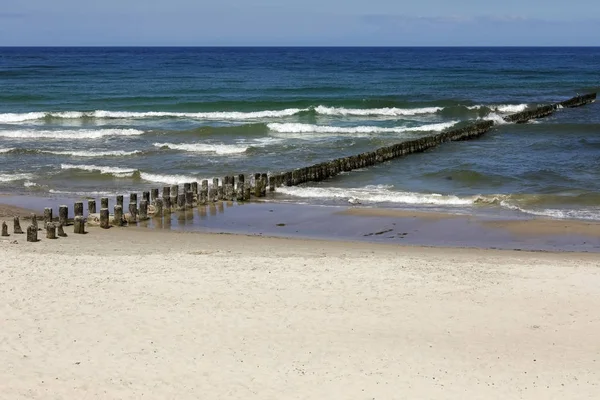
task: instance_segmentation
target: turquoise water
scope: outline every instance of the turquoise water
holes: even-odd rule
[[[600,85],[600,48],[0,48],[0,192],[43,197],[108,195],[230,174],[282,171],[437,132],[481,118],[499,120],[504,115],[541,104],[564,100],[577,94],[596,91]],[[447,144],[433,150],[361,171],[352,172],[321,183],[278,190],[275,200],[321,204],[346,204],[349,197],[356,197],[366,205],[440,209],[453,212],[509,212],[565,218],[600,219],[600,116],[598,103],[577,109],[561,110],[551,117],[526,125],[501,124],[479,140]]]

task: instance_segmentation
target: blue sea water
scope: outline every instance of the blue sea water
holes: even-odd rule
[[[480,119],[502,120],[502,116],[541,104],[564,100],[578,93],[596,92],[600,86],[600,48],[0,48],[0,193],[39,196],[98,196],[241,173],[277,172],[408,140]],[[385,207],[434,208],[454,212],[508,212],[564,218],[600,219],[600,116],[598,103],[584,107],[558,111],[552,116],[526,125],[500,124],[479,140],[446,144],[432,150],[315,184],[277,190],[274,200],[345,205],[349,197],[358,197],[363,204]]]

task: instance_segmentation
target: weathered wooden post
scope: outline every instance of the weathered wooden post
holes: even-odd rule
[[[37,242],[38,240],[37,233],[38,235],[38,227],[33,225],[30,225],[27,229],[27,242]]]
[[[245,190],[244,185],[245,187],[244,181],[245,183],[245,177],[243,174],[239,174],[238,177],[237,187],[236,192],[237,201],[244,201],[245,195]]]
[[[59,237],[67,237],[67,235],[64,231],[63,225],[60,223],[58,223],[57,228],[57,233]]]
[[[103,208],[101,209],[100,210],[100,227],[103,229],[108,229],[110,226],[109,216],[109,212],[108,208]]]
[[[142,221],[143,221],[148,219],[148,201],[144,199],[145,200],[141,200],[139,206],[139,220]]]
[[[83,216],[83,202],[79,201],[74,203],[74,215],[77,216]]]
[[[35,227],[36,230],[39,230],[38,222],[37,221],[37,217],[35,213],[32,213],[31,216],[31,225]]]
[[[217,199],[219,200],[223,200],[223,185],[221,185],[219,186],[217,182],[217,188],[216,186],[217,192]],[[218,183],[218,178],[217,181]]]
[[[118,204],[114,206],[114,210],[113,225],[118,226],[123,226],[123,208],[122,206]]]
[[[186,202],[186,198],[185,194],[181,193],[183,194],[179,194],[177,200],[177,210],[180,211],[184,211],[185,209]]]
[[[270,176],[269,179],[269,190],[270,192],[274,192],[275,190],[275,178],[272,176]]]
[[[172,202],[173,207],[175,207],[177,203],[177,199],[179,194],[179,186],[177,185],[172,185],[171,188],[170,192],[171,198],[175,198],[176,199],[175,202]]]
[[[85,234],[85,229],[84,220],[83,216],[78,215],[74,217],[74,233],[77,234]]]
[[[91,199],[88,199],[88,215],[91,214],[95,214],[96,212],[96,201]]]
[[[254,193],[253,193],[255,197],[260,197],[261,191],[261,174],[259,173],[255,173],[254,176]]]
[[[3,220],[2,225],[1,236],[5,237],[9,236],[8,229],[8,225]]]
[[[187,182],[189,183],[184,183],[183,192],[184,195],[187,195],[187,192],[190,191],[191,191],[191,183]]]
[[[44,223],[46,224],[53,221],[53,210],[51,207],[47,207],[45,208],[44,209]]]
[[[122,195],[117,195],[116,200],[116,204],[121,206],[121,208],[124,208],[124,196]]]
[[[208,180],[202,180],[201,183],[201,187],[199,199],[199,203],[205,205],[208,201]]]
[[[155,205],[156,201],[159,197],[159,189],[157,188],[152,188],[151,191],[151,204]]]
[[[148,203],[146,204],[150,204],[150,192],[148,191],[144,191],[142,194],[142,200],[144,200]]]
[[[190,190],[185,192],[185,206],[190,209],[193,208],[194,202],[194,195],[192,190]]]
[[[50,222],[51,223],[46,223],[46,238],[49,239],[55,239],[57,238],[56,233],[56,226],[54,223]]]
[[[207,199],[209,203],[212,203],[216,201],[217,197],[217,190],[213,185],[208,191],[208,195]]]
[[[262,173],[261,176],[261,197],[265,197],[268,183],[268,177],[267,173]]]
[[[249,185],[245,185],[244,190],[244,199],[246,200],[250,200],[251,198],[251,187]]]
[[[109,208],[109,199],[106,197],[102,197],[100,200],[100,208]]]
[[[170,186],[164,186],[162,192],[162,197],[163,201],[164,213],[166,213],[170,212],[171,207],[170,190]]]
[[[234,194],[234,189],[232,181],[233,181],[233,177],[229,176],[226,177],[226,182],[224,185],[224,199],[228,201],[229,201],[233,200]]]
[[[13,220],[13,233],[16,234],[22,234],[24,233],[20,225],[19,217],[17,216],[15,216]]]
[[[154,207],[155,205],[155,210],[154,217],[161,218],[163,215],[163,199],[157,197],[155,200]]]
[[[198,184],[199,183],[195,181],[191,183],[191,189],[196,199],[197,199],[199,189]]]
[[[137,194],[135,193],[131,193],[130,196],[129,210],[130,218],[129,222],[131,223],[131,222],[135,223],[137,220],[138,213],[137,202]]]

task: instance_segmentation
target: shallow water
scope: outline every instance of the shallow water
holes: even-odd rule
[[[45,197],[108,195],[230,174],[282,171],[419,137],[483,118],[499,120],[501,116],[541,104],[563,100],[577,94],[597,90],[599,85],[600,49],[596,48],[207,48],[34,49],[0,48],[0,192]],[[278,190],[275,200],[319,204],[346,204],[351,196],[368,205],[436,209],[454,212],[512,213],[567,218],[600,219],[600,115],[597,103],[577,109],[560,110],[549,118],[523,125],[502,124],[476,141],[449,143],[432,150],[316,184]]]

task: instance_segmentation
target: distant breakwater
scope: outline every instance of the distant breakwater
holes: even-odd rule
[[[89,198],[87,218],[84,218],[84,205],[82,201],[75,202],[73,209],[74,218],[69,218],[69,208],[65,204],[58,208],[58,218],[54,218],[52,208],[45,208],[44,213],[44,225],[49,239],[65,236],[64,226],[73,224],[75,234],[85,233],[85,224],[98,225],[103,228],[133,224],[152,218],[161,218],[175,212],[187,211],[195,207],[208,205],[220,201],[246,201],[262,197],[282,186],[295,186],[310,182],[319,182],[333,177],[341,173],[372,166],[412,154],[423,152],[447,142],[476,139],[487,132],[496,124],[492,120],[482,120],[458,129],[454,129],[437,134],[383,147],[356,155],[336,159],[302,168],[272,174],[256,173],[246,179],[246,175],[227,176],[222,179],[213,178],[211,183],[207,180],[163,187],[161,197],[157,187],[143,192],[139,203],[137,193],[129,193],[129,205],[125,209],[124,196],[117,196],[113,214],[109,213],[109,199],[105,197],[100,199],[100,212],[96,212],[96,201]],[[594,102],[596,98],[596,93],[581,95],[562,102],[543,106],[509,115],[503,118],[507,123],[524,123],[530,120],[550,116],[556,109],[578,107]],[[27,240],[33,242],[37,241],[38,224],[36,215],[31,215],[31,224],[27,229]],[[20,226],[19,218],[15,217],[13,223],[13,234],[24,234]],[[7,224],[3,222],[1,236],[9,236]]]
[[[485,120],[468,126],[417,139],[383,147],[376,150],[317,164],[307,167],[272,175],[269,178],[269,185],[271,189],[282,186],[294,186],[309,182],[316,182],[333,177],[342,172],[347,172],[357,169],[368,167],[410,154],[422,152],[447,142],[475,139],[487,132],[495,125],[495,121]],[[562,102],[538,107],[531,110],[527,110],[506,116],[504,120],[510,123],[525,123],[531,120],[546,117],[554,113],[556,109],[578,107],[594,102],[596,98],[596,93],[581,95]]]

